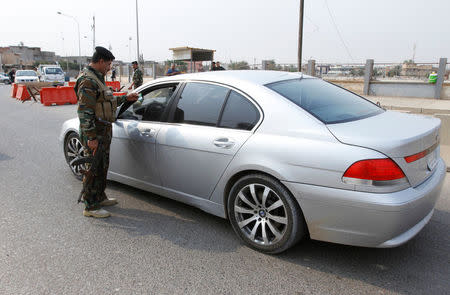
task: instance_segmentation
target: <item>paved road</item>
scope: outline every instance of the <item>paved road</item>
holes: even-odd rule
[[[418,236],[405,245],[392,249],[370,249],[310,241],[303,242],[286,253],[276,256],[265,255],[243,246],[233,232],[227,221],[207,214],[195,208],[117,183],[109,183],[107,193],[120,199],[120,204],[111,210],[114,216],[103,221],[82,217],[82,206],[75,204],[81,185],[71,174],[63,157],[62,149],[57,140],[62,121],[75,116],[76,106],[61,106],[47,107],[31,102],[21,103],[9,97],[10,86],[0,86],[0,294],[271,294],[445,294],[450,288],[450,178],[446,178],[445,187],[431,221]]]

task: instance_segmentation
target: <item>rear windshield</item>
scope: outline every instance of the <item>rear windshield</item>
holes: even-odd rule
[[[46,74],[61,74],[63,73],[61,69],[59,68],[46,68],[45,71]]]
[[[326,124],[340,123],[358,120],[382,113],[384,110],[376,105],[365,99],[344,89],[319,79],[314,79],[306,78],[302,79],[287,80],[274,83],[268,84],[266,86],[285,97],[317,118]]]
[[[18,71],[16,74],[16,76],[37,76],[37,75],[34,71],[30,70],[26,70],[22,71]]]

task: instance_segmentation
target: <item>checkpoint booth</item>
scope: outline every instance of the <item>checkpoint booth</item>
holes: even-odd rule
[[[169,48],[173,53],[173,61],[181,61],[188,62],[188,72],[196,72],[200,67],[202,62],[207,61],[211,62],[214,61],[214,54],[215,50],[210,49],[206,49],[187,47],[178,47],[174,48]]]

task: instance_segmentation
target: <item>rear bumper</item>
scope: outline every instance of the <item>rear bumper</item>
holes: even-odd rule
[[[446,173],[446,166],[443,160],[439,159],[436,169],[432,176],[419,186],[392,193],[371,193],[346,190],[288,182],[283,182],[291,191],[301,207],[312,239],[357,246],[374,247],[379,247],[383,248],[399,246],[414,237],[427,223],[431,219],[437,199],[440,193]]]

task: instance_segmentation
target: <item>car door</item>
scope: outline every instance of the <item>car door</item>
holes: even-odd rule
[[[139,93],[140,98],[119,115],[118,119],[113,126],[113,136],[111,148],[111,158],[114,159],[111,163],[110,171],[113,176],[119,177],[123,180],[133,180],[143,184],[150,185],[159,186],[161,182],[156,164],[156,137],[161,127],[161,121],[165,121],[164,116],[167,116],[168,106],[177,88],[177,83],[164,84],[146,88]]]
[[[238,150],[253,133],[255,127],[260,118],[260,112],[254,104],[241,94],[227,87],[211,83],[201,82],[188,82],[174,102],[174,107],[171,111],[171,123],[162,126],[157,137],[157,159],[163,187],[180,193],[208,199],[224,171]],[[251,109],[247,122],[242,124],[230,122],[234,119],[230,112],[236,111],[236,99],[245,100],[247,107]]]

